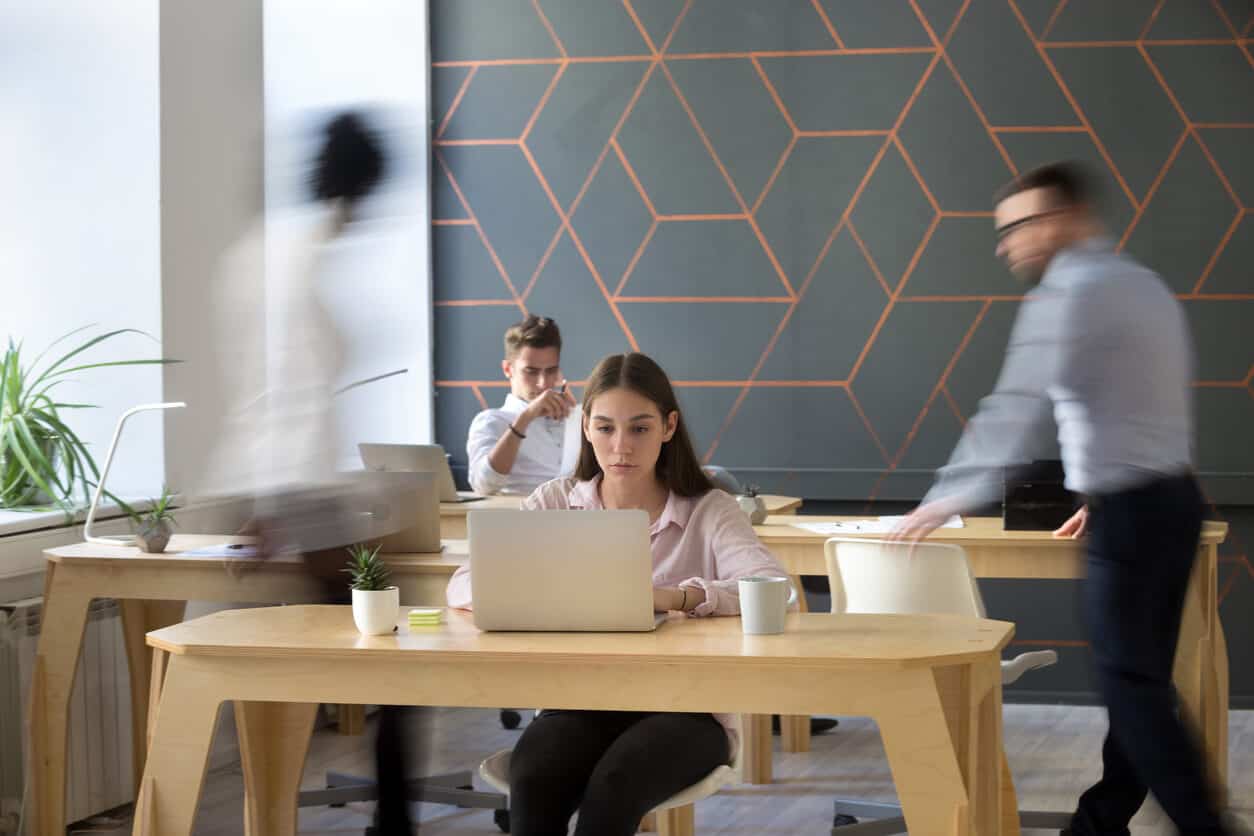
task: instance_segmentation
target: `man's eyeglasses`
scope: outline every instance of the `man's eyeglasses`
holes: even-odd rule
[[[1069,211],[1066,207],[1061,207],[1026,216],[998,228],[995,232],[997,240],[1000,241],[1016,230],[1047,217]]]

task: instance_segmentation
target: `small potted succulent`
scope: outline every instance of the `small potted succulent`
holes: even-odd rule
[[[150,500],[150,507],[143,511],[136,511],[126,507],[135,528],[138,545],[147,553],[160,553],[164,551],[171,537],[175,523],[171,507],[175,494],[164,486],[160,498]]]
[[[379,556],[379,545],[372,548],[358,543],[347,550],[350,556],[347,567],[343,571],[349,574],[351,579],[353,619],[358,629],[363,635],[384,635],[392,632],[396,627],[399,614],[399,589],[390,583],[389,571],[385,563]]]
[[[765,502],[759,492],[758,486],[750,484],[746,486],[744,493],[736,497],[739,506],[749,518],[751,524],[758,525],[764,522],[768,515]]]

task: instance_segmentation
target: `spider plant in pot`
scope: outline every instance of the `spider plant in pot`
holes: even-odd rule
[[[65,402],[56,389],[62,384],[76,379],[75,374],[93,369],[122,366],[164,364],[177,361],[161,358],[86,362],[74,359],[90,349],[123,334],[146,334],[135,329],[118,329],[89,338],[56,358],[43,362],[49,351],[59,343],[94,326],[84,326],[58,338],[28,364],[23,360],[21,344],[10,339],[0,361],[0,508],[37,511],[54,506],[71,515],[77,506],[87,506],[100,475],[87,446],[68,425],[65,412],[96,407],[91,404]],[[129,513],[130,508],[107,490],[106,495]],[[81,495],[81,502],[75,503],[76,495]]]
[[[168,488],[164,488],[161,497],[150,501],[150,508],[145,511],[130,510],[129,514],[133,522],[138,542],[144,552],[153,553],[160,553],[164,551],[173,532],[173,527],[176,523],[173,516],[171,507],[174,495]]]
[[[347,567],[343,570],[351,576],[352,608],[354,621],[359,631],[365,635],[384,635],[393,632],[396,627],[399,614],[399,588],[390,583],[389,569],[379,555],[380,546],[370,547],[358,543],[348,549],[349,559]]]

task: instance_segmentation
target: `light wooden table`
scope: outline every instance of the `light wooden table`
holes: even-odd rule
[[[1013,790],[1003,780],[1000,654],[1014,632],[1010,623],[952,616],[790,614],[784,635],[743,636],[738,618],[673,619],[652,633],[618,634],[479,633],[468,614],[450,610],[446,626],[410,631],[402,619],[398,634],[368,638],[356,633],[348,607],[286,607],[220,612],[148,634],[156,670],[165,670],[135,822],[134,834],[174,836],[190,835],[220,703],[235,700],[245,784],[245,833],[272,836],[296,833],[297,793],[318,702],[496,706],[506,702],[557,708],[618,710],[831,713],[873,716],[878,722],[912,834],[992,834],[1018,831]]]
[[[69,702],[84,635],[88,607],[94,598],[115,598],[121,605],[131,685],[134,777],[137,789],[144,765],[151,658],[144,644],[144,633],[182,620],[186,600],[222,602],[301,603],[321,601],[325,588],[308,575],[298,558],[253,559],[187,557],[179,553],[215,544],[248,541],[223,535],[176,535],[164,554],[146,554],[133,547],[103,546],[85,543],[48,550],[41,634],[37,646],[31,690],[29,734],[32,832],[45,836],[64,836]],[[385,556],[405,603],[443,605],[448,577],[466,559],[464,544],[450,543],[442,554],[401,554]]]
[[[1228,727],[1229,665],[1225,639],[1218,611],[1217,573],[1219,544],[1227,537],[1228,524],[1209,520],[1204,525],[1185,607],[1175,663],[1174,679],[1186,716],[1203,744],[1213,784],[1226,795],[1228,767]],[[1079,541],[1053,538],[1049,531],[1004,531],[1000,518],[965,518],[964,529],[937,529],[929,540],[963,546],[977,577],[1033,579],[1075,579],[1084,577],[1084,557]],[[859,519],[854,517],[778,516],[755,528],[757,535],[797,581],[801,575],[827,575],[824,544],[829,537],[797,528],[793,524]],[[809,746],[808,721],[802,734],[799,721],[785,725],[783,745],[786,751],[805,751]],[[884,535],[840,535],[876,538]]]
[[[518,509],[525,497],[520,495],[497,495],[469,502],[447,503],[440,503],[440,515],[441,537],[445,539],[463,540],[467,537],[466,518],[469,511],[479,509]],[[769,514],[776,515],[794,514],[801,507],[803,500],[799,498],[773,495],[762,495]]]

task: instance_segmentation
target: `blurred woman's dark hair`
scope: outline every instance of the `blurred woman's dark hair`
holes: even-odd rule
[[[315,159],[310,181],[311,194],[317,201],[343,200],[351,204],[367,196],[381,180],[386,170],[387,160],[382,142],[360,113],[346,112],[332,118],[322,129],[322,143]]]

